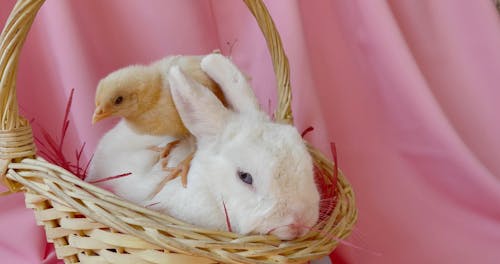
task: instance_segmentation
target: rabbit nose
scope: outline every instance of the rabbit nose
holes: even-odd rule
[[[302,232],[302,227],[300,225],[294,224],[292,224],[288,226],[289,228],[289,232],[291,237],[296,238],[300,236]]]
[[[280,239],[283,240],[292,240],[300,236],[300,230],[297,228],[292,228],[289,226],[283,226],[275,229],[271,232],[269,233],[276,236]]]
[[[304,235],[309,229],[309,228],[305,226],[302,220],[302,218],[296,217],[293,222],[289,225],[288,226],[290,229],[292,234],[294,234],[296,238],[297,237]]]
[[[271,232],[270,233],[277,236],[281,239],[286,240],[292,240],[297,238],[305,234],[309,231],[308,227],[304,225],[302,217],[296,217],[294,216],[290,222],[289,224],[279,227],[275,229]]]
[[[292,240],[297,238],[305,234],[305,232],[306,234],[308,229],[301,226],[294,225],[290,225],[288,226],[284,226],[279,228],[269,233],[273,235],[274,235],[283,240]]]

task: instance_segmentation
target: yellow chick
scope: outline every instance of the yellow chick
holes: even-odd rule
[[[111,73],[100,81],[97,88],[95,100],[95,109],[92,122],[95,123],[109,117],[121,117],[125,119],[130,127],[137,133],[158,136],[170,136],[178,138],[184,138],[190,135],[183,123],[175,107],[171,94],[167,74],[171,66],[178,65],[189,76],[209,89],[225,104],[224,96],[219,86],[204,73],[199,66],[203,56],[170,56],[147,65],[134,65],[123,68]],[[191,155],[173,171],[176,175],[170,175],[169,178],[174,178],[180,173],[182,173],[184,183]],[[170,151],[179,141],[167,145],[164,149],[152,148],[154,150],[161,151],[161,158],[167,157]],[[166,167],[166,159],[162,164]]]
[[[202,56],[170,56],[146,66],[142,65],[134,65],[123,68],[111,73],[100,81],[97,88],[95,100],[96,107],[93,117],[93,124],[105,118],[115,116],[124,118],[136,133],[161,136],[166,135],[180,138],[189,134],[181,120],[173,102],[168,81],[166,75],[172,65],[179,65],[187,75],[211,90],[220,100],[225,101],[219,86],[204,73],[200,67]]]

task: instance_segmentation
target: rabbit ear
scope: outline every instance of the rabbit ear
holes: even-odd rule
[[[171,68],[168,76],[172,98],[182,120],[187,129],[198,139],[205,137],[213,138],[219,131],[221,131],[230,117],[230,111],[226,109],[214,94],[207,88],[191,79],[184,74],[178,66]]]
[[[201,62],[201,68],[216,82],[221,86],[224,95],[231,107],[233,109],[238,112],[245,113],[257,113],[261,114],[260,107],[257,99],[254,94],[248,81],[244,74],[227,58],[220,54],[211,54],[204,57]]]

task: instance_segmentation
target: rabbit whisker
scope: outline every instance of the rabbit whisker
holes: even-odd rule
[[[145,206],[147,208],[160,204],[162,202],[154,202],[156,203],[152,203]]]
[[[305,225],[289,224],[287,225],[278,226],[273,228],[272,228],[267,232],[264,234],[269,235],[273,232],[280,228],[293,226],[298,227],[304,228],[310,230],[313,228],[313,227]]]

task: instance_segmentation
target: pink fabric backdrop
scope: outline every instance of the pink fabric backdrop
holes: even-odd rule
[[[307,137],[326,153],[330,141],[336,142],[340,164],[356,191],[359,221],[349,241],[361,249],[342,245],[333,258],[343,263],[500,263],[500,161],[500,105],[500,73],[500,26],[498,16],[491,1],[423,0],[418,1],[402,0],[380,1],[345,0],[286,1],[268,0],[267,4],[281,33],[290,60],[294,100],[293,108],[299,130],[311,125],[316,129]],[[88,145],[85,155],[89,157],[99,137],[114,122],[110,121],[94,126],[90,125],[95,87],[99,79],[111,71],[131,63],[145,63],[169,54],[202,54],[218,48],[228,55],[233,42],[232,57],[252,77],[255,90],[264,106],[270,98],[275,106],[274,77],[265,43],[253,19],[240,1],[227,0],[207,1],[173,1],[94,0],[90,1],[48,1],[38,15],[25,46],[20,63],[18,90],[20,104],[25,115],[54,133],[59,131],[66,99],[71,88],[76,88],[68,150],[71,154],[84,140]],[[53,254],[45,258],[45,240],[42,229],[35,226],[31,210],[24,209],[22,194],[0,197],[0,259],[6,263],[54,263]],[[8,0],[0,2],[0,22],[2,27],[15,1]]]

